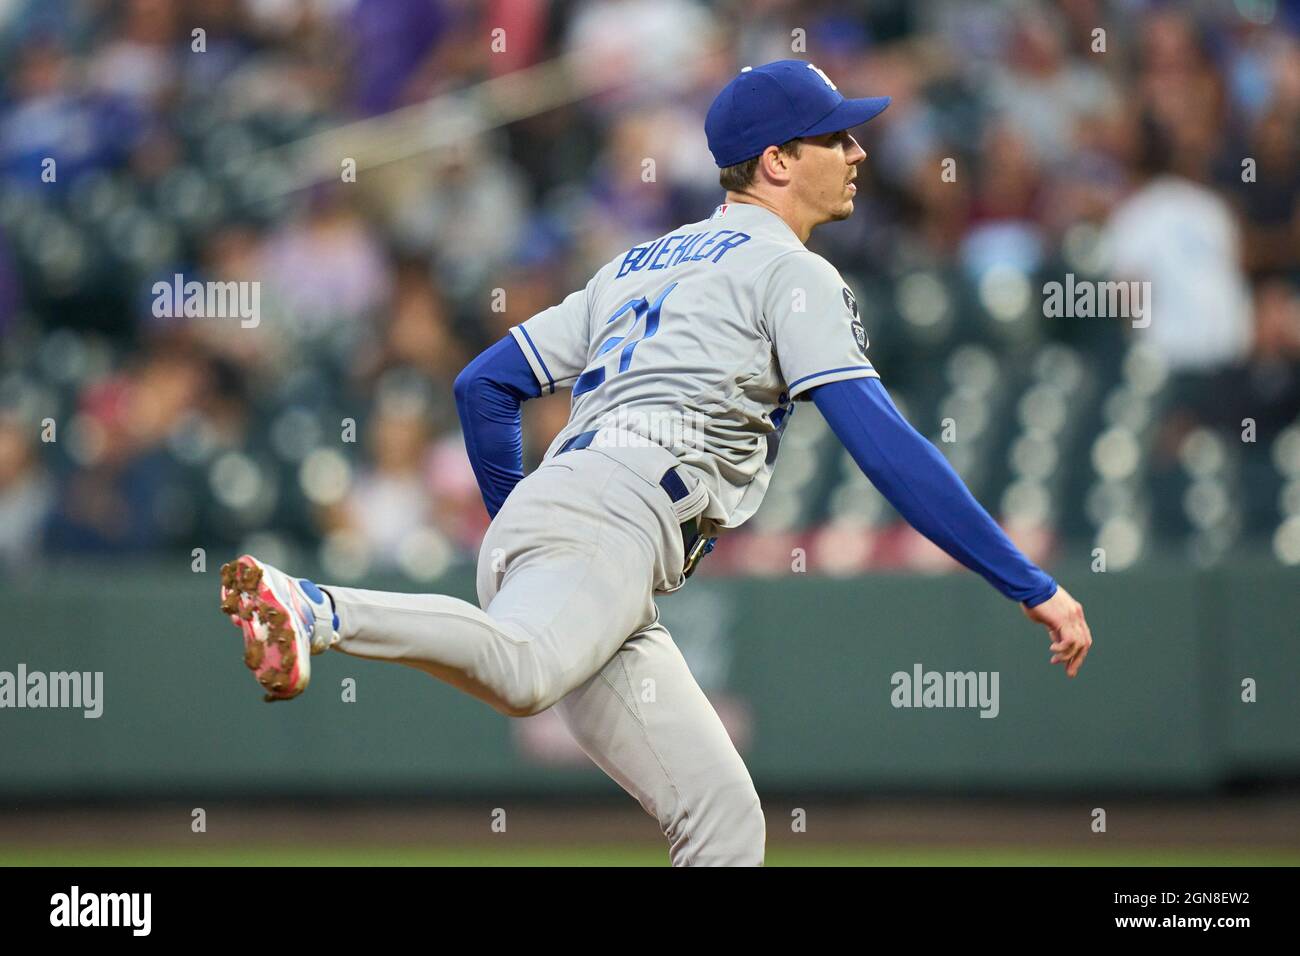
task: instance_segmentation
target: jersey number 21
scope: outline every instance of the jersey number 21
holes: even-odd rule
[[[629,301],[614,313],[606,322],[607,326],[631,312],[631,321],[625,335],[613,335],[600,344],[596,354],[597,360],[623,343],[633,332],[644,316],[645,321],[644,330],[640,337],[626,342],[620,352],[616,369],[611,368],[614,362],[612,358],[587,368],[578,378],[573,387],[573,399],[597,388],[613,375],[627,371],[631,365],[634,351],[638,343],[655,335],[659,328],[661,308],[665,300],[678,283],[670,284],[652,304],[643,296]]]

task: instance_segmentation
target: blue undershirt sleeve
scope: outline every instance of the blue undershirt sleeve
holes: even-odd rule
[[[454,394],[468,455],[489,515],[494,518],[510,493],[523,476],[521,402],[540,396],[541,390],[531,367],[514,338],[507,335],[476,357],[457,377],[454,384]]]
[[[942,454],[904,419],[877,378],[857,378],[814,387],[809,393],[833,431],[869,479],[910,524],[956,560],[983,577],[1004,595],[1032,608],[1055,595],[1057,582],[1031,562],[1012,542],[973,496]]]

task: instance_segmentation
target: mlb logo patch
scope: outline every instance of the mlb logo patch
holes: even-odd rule
[[[716,208],[714,213],[710,218],[714,220],[722,218],[725,214],[729,204],[723,203]]]

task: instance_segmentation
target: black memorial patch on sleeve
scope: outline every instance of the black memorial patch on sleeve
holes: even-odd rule
[[[859,320],[855,319],[851,322],[851,327],[857,346],[864,356],[867,356],[868,339],[863,325]]]
[[[842,290],[842,294],[845,305],[852,317],[851,328],[857,347],[865,357],[867,353],[868,339],[863,325],[860,320],[858,306],[855,296],[846,285]]]

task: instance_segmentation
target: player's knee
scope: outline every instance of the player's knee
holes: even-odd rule
[[[535,715],[547,709],[555,703],[557,698],[551,691],[548,682],[540,680],[530,680],[517,682],[499,688],[495,705],[497,710],[509,717],[526,717]]]
[[[474,673],[486,693],[480,695],[497,711],[508,717],[528,717],[546,710],[562,697],[564,692],[557,671],[557,663],[540,651],[522,630],[506,622],[499,625],[504,629],[510,628],[516,639],[511,645],[500,644],[485,646],[485,656],[478,663]]]
[[[499,699],[496,709],[506,716],[518,718],[533,716],[547,709],[552,704],[532,695],[523,694],[513,695]]]

